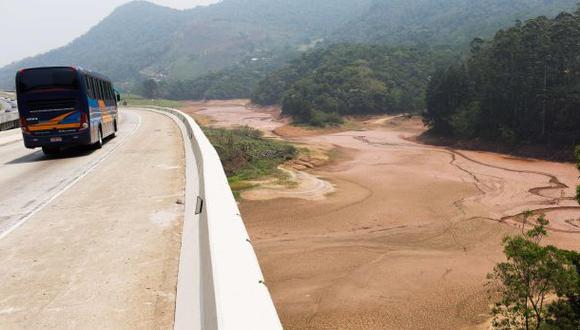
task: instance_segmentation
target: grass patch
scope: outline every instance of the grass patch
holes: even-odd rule
[[[174,108],[179,109],[185,106],[184,102],[180,101],[171,100],[163,99],[146,99],[140,96],[131,94],[126,94],[122,96],[121,104],[127,103],[127,106],[134,107],[140,107],[153,106]]]
[[[245,190],[247,190],[256,187],[256,185],[249,182],[243,180],[236,176],[231,176],[233,177],[228,177],[228,182],[236,200],[240,198],[240,194]]]
[[[359,123],[359,122],[348,117],[343,119],[341,123],[335,123],[323,125],[314,125],[310,123],[296,122],[290,124],[295,127],[301,128],[309,131],[316,132],[327,132],[341,130],[354,130],[352,131],[364,129],[364,126]]]
[[[285,142],[264,138],[262,131],[247,127],[243,127],[232,129],[214,128],[204,127],[203,131],[217,151],[219,155],[228,178],[231,187],[237,198],[242,191],[256,186],[248,181],[268,176],[281,177],[284,175],[278,169],[279,165],[292,159],[298,154],[298,150],[290,144]]]
[[[334,148],[330,150],[327,152],[327,154],[330,162],[335,161],[340,157],[340,153],[338,149],[336,148]]]

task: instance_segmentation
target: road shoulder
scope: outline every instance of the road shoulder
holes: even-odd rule
[[[9,328],[172,328],[183,215],[184,173],[184,153],[180,130],[171,119],[149,112],[138,112],[143,119],[143,125],[126,144],[121,147],[111,159],[100,166],[6,238],[0,241],[0,258],[3,262],[3,270],[0,274],[0,324]]]

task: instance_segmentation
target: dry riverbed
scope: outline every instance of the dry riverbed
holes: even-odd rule
[[[534,210],[536,215],[545,214],[551,221],[549,243],[568,249],[580,250],[580,209],[572,198],[579,173],[573,164],[514,158],[506,155],[427,146],[414,142],[414,137],[425,130],[418,118],[382,117],[365,120],[351,130],[333,130],[315,131],[288,126],[275,109],[252,109],[242,100],[190,104],[186,110],[220,127],[247,125],[263,130],[267,135],[285,139],[315,151],[313,159],[287,165],[296,184],[288,186],[267,183],[242,195],[240,207],[253,240],[268,284],[286,329],[305,329],[466,328],[483,327],[489,318],[489,302],[484,284],[486,275],[502,257],[501,238],[516,231],[523,211]]]

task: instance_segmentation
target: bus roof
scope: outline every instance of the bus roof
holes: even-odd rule
[[[23,68],[19,70],[18,69],[18,73],[29,70],[46,69],[59,69],[66,68],[73,69],[77,71],[94,77],[111,83],[111,79],[104,75],[96,72],[85,69],[79,66],[46,66],[44,67],[37,67]]]

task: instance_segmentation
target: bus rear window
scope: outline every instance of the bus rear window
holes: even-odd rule
[[[19,74],[18,85],[18,89],[20,93],[30,92],[29,91],[45,89],[56,88],[70,89],[75,90],[79,88],[79,84],[77,76],[77,72],[73,69],[67,68],[44,68],[42,69],[36,69],[24,70]]]

